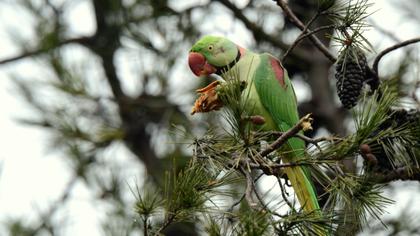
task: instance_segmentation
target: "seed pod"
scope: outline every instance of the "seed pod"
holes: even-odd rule
[[[265,124],[265,120],[264,117],[257,115],[253,115],[255,116],[251,116],[250,119],[253,124],[257,125],[261,125]]]

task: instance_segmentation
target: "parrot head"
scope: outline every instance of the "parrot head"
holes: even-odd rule
[[[215,73],[220,74],[224,69],[230,65],[233,66],[235,62],[239,59],[240,55],[240,51],[238,46],[234,43],[227,39],[222,37],[212,36],[205,36],[198,41],[198,42],[194,44],[190,51],[188,59],[189,66],[193,73],[197,76],[206,76]]]

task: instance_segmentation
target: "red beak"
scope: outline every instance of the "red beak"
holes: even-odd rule
[[[189,66],[193,73],[197,76],[201,76],[205,75],[206,76],[216,72],[216,68],[208,63],[203,55],[199,53],[193,52],[192,51],[189,55],[188,60]]]

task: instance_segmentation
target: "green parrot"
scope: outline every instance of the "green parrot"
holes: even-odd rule
[[[291,82],[286,71],[279,61],[273,56],[267,53],[259,54],[254,53],[239,46],[224,37],[210,36],[206,36],[201,39],[191,48],[188,59],[189,67],[196,76],[206,76],[214,73],[219,75],[226,80],[229,70],[233,70],[238,74],[241,81],[245,81],[247,85],[244,93],[248,94],[249,107],[253,108],[252,112],[256,115],[261,115],[265,118],[264,130],[269,130],[286,131],[299,122],[296,96]],[[305,212],[315,212],[320,215],[320,210],[315,189],[311,180],[309,172],[304,166],[287,167],[284,170],[288,177],[299,201]],[[283,162],[294,162],[304,155],[305,144],[301,139],[295,138],[290,138],[282,150],[287,153],[283,158]]]

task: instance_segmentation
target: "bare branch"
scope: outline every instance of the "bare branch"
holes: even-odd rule
[[[420,37],[416,37],[418,38],[415,38],[398,43],[388,48],[387,48],[377,55],[377,56],[374,61],[373,65],[373,69],[376,74],[378,74],[378,67],[379,63],[383,56],[384,56],[390,52],[391,52],[402,47],[404,47],[410,44],[412,44],[420,42]]]
[[[252,22],[244,15],[242,10],[236,7],[231,1],[227,0],[216,0],[232,11],[236,18],[242,21],[247,28],[251,31],[255,39],[260,40],[266,41],[279,48],[286,50],[289,46],[280,40],[273,36],[267,33],[260,27],[256,24]],[[307,60],[309,59],[306,52],[300,51],[294,51],[293,55],[297,56],[301,59]]]
[[[302,21],[301,22],[298,18],[289,7],[286,1],[282,0],[275,0],[278,6],[282,8],[285,15],[288,19],[300,29],[304,32],[306,28]],[[336,58],[328,49],[319,39],[318,37],[313,34],[309,34],[309,38],[314,45],[332,62],[334,63],[336,60]],[[306,31],[309,33],[313,32],[312,31],[308,29]]]
[[[246,178],[246,183],[245,198],[247,201],[250,207],[253,209],[259,210],[257,207],[258,205],[254,200],[252,196],[252,192],[254,192],[254,188],[255,188],[253,180],[251,175],[249,171],[248,171],[244,168],[241,167],[240,169],[243,175],[244,174]]]
[[[308,33],[306,28],[304,31],[303,30],[299,36],[287,50],[283,56],[281,60],[283,63],[287,57],[294,48],[304,39],[310,36],[323,30],[326,30],[335,28],[335,25],[325,25],[327,26],[322,26],[315,29],[309,32]]]
[[[29,51],[24,52],[19,55],[4,59],[0,60],[0,65],[2,65],[20,60],[26,58],[34,56],[37,56],[41,54],[46,53],[50,51],[58,48],[65,45],[75,43],[80,44],[85,46],[90,44],[93,37],[89,36],[84,36],[82,37],[72,38],[64,40],[55,45],[51,47],[45,48],[40,48]]]

